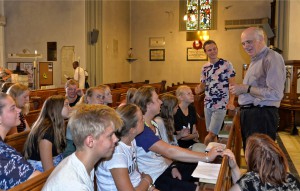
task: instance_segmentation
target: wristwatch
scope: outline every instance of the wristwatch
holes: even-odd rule
[[[250,85],[249,84],[247,91],[247,93],[250,93],[250,90],[252,86]]]

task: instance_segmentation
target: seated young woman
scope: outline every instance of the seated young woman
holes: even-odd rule
[[[234,154],[229,150],[225,150],[223,154],[229,156],[229,164],[231,168],[232,178],[234,185],[230,190],[233,191],[271,190],[294,190],[292,191],[300,190],[300,182],[292,174],[288,172],[288,165],[287,160],[283,152],[280,148],[268,135],[262,134],[254,134],[247,138],[247,141],[245,153],[245,159],[247,163],[247,172],[241,176],[241,174],[238,166],[237,166]]]
[[[38,118],[36,122],[34,123],[26,141],[24,148],[24,155],[28,162],[32,164],[35,168],[42,172],[48,170],[57,165],[63,158],[62,152],[64,151],[66,144],[66,140],[65,131],[66,131],[64,119],[68,119],[71,109],[68,100],[63,96],[59,95],[55,95],[48,98],[44,103],[42,109]]]
[[[12,97],[6,94],[1,92],[0,95],[0,190],[7,190],[17,185],[22,183],[31,178],[39,174],[40,172],[35,170],[23,157],[22,155],[13,148],[5,143],[4,144],[4,140],[8,132],[14,127],[18,126],[20,124],[19,113],[20,115],[20,110],[16,105]]]
[[[207,153],[199,152],[195,152],[176,146],[171,145],[160,139],[157,129],[157,125],[153,119],[160,111],[160,107],[162,103],[157,94],[154,87],[148,86],[143,86],[138,89],[133,98],[134,103],[139,106],[143,114],[145,120],[144,125],[144,131],[135,137],[137,148],[137,162],[140,171],[149,174],[153,180],[156,188],[160,190],[185,191],[193,191],[198,190],[199,187],[191,180],[192,171],[187,171],[185,167],[180,164],[174,166],[171,160],[183,162],[194,163],[201,161],[210,162],[214,160],[217,156],[222,154],[223,149],[220,147],[214,147]],[[181,174],[176,174],[174,168],[177,168]],[[172,159],[170,160],[165,160],[165,158]]]
[[[87,89],[86,94],[81,97],[79,101],[76,105],[83,104],[104,104],[104,95],[105,91],[98,87],[91,87]]]
[[[142,113],[138,106],[132,104],[128,104],[118,108],[116,110],[119,115],[124,123],[120,132],[116,132],[116,134],[120,140],[114,151],[112,158],[101,162],[98,166],[96,171],[97,183],[98,190],[107,191],[105,190],[116,191],[133,191],[137,190],[142,191],[151,191],[156,190],[153,184],[152,178],[148,175],[138,171],[137,163],[136,148],[136,143],[134,138],[144,130],[144,122]]]
[[[189,129],[190,134],[188,136],[182,137],[178,139],[178,143],[180,147],[187,148],[191,147],[193,144],[199,142],[199,135],[196,126],[197,118],[197,114],[195,108],[193,104],[194,100],[194,95],[190,87],[186,86],[187,85],[183,85],[178,87],[176,91],[176,95],[179,101],[179,107],[174,117],[175,125],[175,129],[178,134],[181,130],[185,128]]]
[[[7,95],[8,94],[13,98],[15,102],[17,107],[22,110],[21,111],[19,117],[21,122],[17,127],[13,128],[12,129],[8,134],[18,133],[22,132],[26,130],[30,130],[29,126],[25,118],[25,115],[27,115],[29,111],[30,107],[29,100],[30,90],[29,92],[28,86],[18,83],[15,83],[17,84],[13,84],[7,91]]]
[[[100,88],[103,92],[104,90],[104,95],[103,99],[104,105],[107,105],[112,103],[113,102],[112,100],[112,96],[110,87],[107,85],[102,84],[96,87]]]
[[[137,90],[136,88],[129,88],[126,93],[126,97],[125,99],[121,101],[120,105],[118,107],[128,104],[132,103],[132,99],[134,95]]]
[[[160,98],[162,102],[160,114],[153,119],[157,123],[158,127],[159,134],[161,139],[167,143],[178,146],[177,139],[179,139],[188,135],[189,135],[189,129],[187,128],[182,129],[182,130],[175,134],[174,119],[174,115],[175,115],[177,111],[179,106],[178,105],[179,101],[178,101],[177,97],[171,94],[165,94]]]

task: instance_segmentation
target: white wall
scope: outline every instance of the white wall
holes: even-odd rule
[[[103,25],[102,41],[103,43],[102,47],[103,53],[103,83],[119,82],[126,81],[130,81],[130,66],[126,59],[128,56],[128,50],[130,46],[130,42],[129,38],[130,34],[130,1],[126,1],[103,1],[102,7],[103,13],[102,21]]]
[[[178,16],[179,12],[179,1],[165,1],[154,0],[150,1],[132,1],[132,23],[131,28],[132,44],[135,54],[139,59],[132,64],[132,77],[133,81],[140,81],[148,79],[153,83],[163,80],[167,80],[167,84],[175,83],[184,81],[193,82],[198,82],[200,77],[200,70],[205,61],[186,61],[186,47],[192,47],[192,41],[186,41],[186,36],[185,32],[179,32]],[[240,39],[241,29],[229,30],[225,31],[224,26],[224,21],[230,19],[242,19],[270,17],[270,0],[252,1],[238,1],[218,0],[218,29],[210,31],[210,39],[215,40],[219,48],[219,57],[230,60],[233,64],[237,73],[237,81],[241,83],[242,77],[242,65],[249,62],[249,58],[244,52],[240,44]],[[166,56],[165,61],[149,61],[149,37],[164,37],[166,42],[165,48]],[[224,8],[231,5],[229,9]]]
[[[7,23],[5,27],[5,42],[6,54],[11,53],[22,53],[22,49],[29,49],[33,54],[35,49],[44,56],[38,61],[47,61],[47,42],[51,42],[53,41],[57,42],[57,62],[54,62],[54,84],[57,86],[61,86],[61,67],[60,63],[61,59],[61,50],[62,46],[75,46],[76,60],[79,56],[82,65],[85,69],[85,44],[86,40],[85,29],[85,4],[84,0],[68,1],[53,1],[49,0],[47,1],[26,0],[22,1],[4,1],[5,15],[7,19]],[[13,60],[7,60],[8,61],[15,61]]]
[[[286,22],[289,23],[287,32],[288,38],[287,42],[286,40],[286,45],[287,49],[285,50],[283,50],[287,52],[287,60],[300,60],[300,56],[299,52],[300,48],[300,38],[298,37],[300,29],[300,25],[295,23],[299,23],[300,14],[299,9],[300,11],[300,1],[295,0],[291,0],[287,2],[289,2],[288,9],[286,12],[288,15]]]

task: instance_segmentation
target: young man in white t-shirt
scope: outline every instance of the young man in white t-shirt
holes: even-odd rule
[[[43,188],[43,191],[72,190],[72,191],[81,190],[94,191],[94,165],[102,158],[109,158],[114,151],[115,145],[118,140],[114,132],[121,127],[122,121],[113,109],[107,106],[101,105],[88,105],[84,104],[79,106],[72,112],[68,125],[70,129],[76,149],[75,153],[66,158],[54,169]]]

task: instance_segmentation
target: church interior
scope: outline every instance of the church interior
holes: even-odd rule
[[[174,92],[179,85],[186,84],[194,90],[195,86],[199,83],[201,68],[209,60],[201,47],[196,47],[209,39],[217,43],[219,57],[230,61],[236,72],[235,83],[242,83],[251,59],[241,46],[241,34],[247,27],[259,27],[263,29],[267,46],[281,54],[286,64],[287,76],[285,86],[284,97],[279,109],[280,122],[277,134],[277,144],[282,148],[288,159],[290,171],[299,179],[300,169],[300,139],[299,135],[300,123],[300,82],[299,78],[300,68],[300,40],[297,36],[300,32],[300,26],[297,20],[300,16],[300,1],[296,0],[207,0],[207,2],[213,1],[212,11],[211,28],[187,30],[184,16],[188,14],[186,3],[192,0],[42,0],[0,0],[0,68],[12,71],[10,82],[25,82],[31,88],[30,104],[33,109],[26,120],[31,123],[35,120],[44,100],[49,96],[57,94],[64,95],[67,78],[74,75],[73,62],[78,60],[79,66],[88,72],[88,82],[91,87],[103,84],[109,85],[112,91],[114,102],[112,107],[116,107],[125,97],[128,87],[138,87],[142,84],[153,85],[162,94],[168,92]],[[239,154],[240,169],[245,172],[247,168],[243,149],[232,146]],[[195,96],[199,107],[203,105],[203,98]],[[204,116],[203,110],[197,109],[200,118]],[[218,190],[213,187],[204,187],[203,190]],[[236,122],[236,114],[233,114],[232,123]],[[234,139],[232,144],[237,143],[242,140]],[[28,77],[22,79],[24,71]],[[206,125],[202,120],[199,124]],[[200,135],[200,140],[206,136]],[[205,126],[201,130],[205,132]]]

